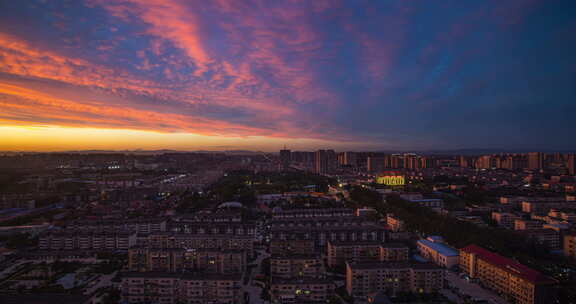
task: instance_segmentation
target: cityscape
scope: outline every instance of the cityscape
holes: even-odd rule
[[[0,0],[0,304],[576,304],[576,125],[576,2],[568,0],[409,1],[405,0]]]
[[[297,151],[283,149],[275,153],[210,152],[200,153],[135,153],[16,153],[0,157],[3,170],[0,227],[2,242],[0,285],[2,303],[52,303],[131,303],[541,303],[570,303],[576,298],[576,232],[576,187],[574,154],[532,152],[521,154],[456,155],[426,155],[411,153],[337,152],[333,150]]]

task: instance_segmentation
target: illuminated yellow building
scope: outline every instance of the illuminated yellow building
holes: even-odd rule
[[[401,175],[394,175],[392,176],[381,176],[377,177],[376,181],[378,184],[382,184],[390,186],[400,186],[405,185],[405,177]]]

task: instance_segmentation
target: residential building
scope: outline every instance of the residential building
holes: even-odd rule
[[[538,229],[542,228],[542,222],[533,220],[516,219],[514,222],[514,230],[525,230]]]
[[[315,168],[314,172],[318,174],[326,174],[331,172],[335,167],[337,160],[335,152],[332,150],[319,150],[315,152]]]
[[[339,241],[329,241],[327,245],[327,265],[330,267],[335,267],[339,265],[343,265],[347,261],[359,261],[365,262],[370,261],[374,262],[379,260],[381,242],[375,241],[356,242],[352,241],[343,242]]]
[[[121,273],[121,298],[123,303],[159,303],[174,304],[178,303],[193,304],[203,304],[207,303],[222,304],[228,304],[241,303],[242,299],[241,284],[241,274],[227,275],[215,274],[176,273],[154,272],[129,272],[125,273]]]
[[[509,301],[520,304],[540,304],[551,303],[555,297],[554,290],[557,281],[544,275],[539,272],[508,258],[502,256],[475,245],[470,245],[460,250],[460,269],[470,277],[479,279],[484,286],[497,292],[504,295]]]
[[[355,216],[355,210],[350,208],[308,208],[304,209],[291,209],[287,210],[275,211],[272,215],[273,220],[281,219],[290,219],[305,218],[309,219],[324,218],[347,217]]]
[[[563,247],[564,255],[568,257],[570,257],[576,259],[576,233],[572,233],[564,235],[564,242]]]
[[[387,214],[386,220],[387,218],[387,224],[392,231],[403,231],[405,226],[404,221],[403,221],[397,217],[391,214]]]
[[[392,295],[403,292],[431,293],[440,291],[444,285],[444,270],[434,264],[428,263],[394,262],[378,262],[374,263],[347,263],[346,276],[346,289],[349,295],[355,298],[364,298],[376,292],[383,292]]]
[[[143,234],[138,234],[136,240],[136,245],[141,247],[158,248],[173,248],[196,249],[208,249],[231,250],[245,250],[248,256],[252,256],[254,253],[254,236],[244,235],[226,235],[218,234],[214,235],[208,234],[192,234],[184,233],[162,232],[157,233]]]
[[[521,217],[517,215],[512,213],[502,212],[492,212],[492,220],[494,220],[498,225],[507,229],[514,229],[515,225],[515,220],[517,220],[521,219]]]
[[[39,238],[39,244],[38,246],[40,250],[93,250],[106,251],[127,250],[132,246],[136,244],[137,240],[136,233],[125,231],[109,232],[79,231],[67,230],[65,231],[52,231],[41,234]]]
[[[315,254],[316,250],[314,240],[298,239],[287,240],[273,239],[270,243],[270,253],[273,255],[287,255],[291,254],[310,255]]]
[[[430,237],[426,239],[422,239],[417,241],[417,247],[420,255],[424,258],[442,267],[451,268],[459,264],[459,255],[458,251],[454,249],[443,243],[443,241]]]
[[[562,248],[561,244],[560,233],[553,229],[541,228],[543,229],[537,229],[523,230],[522,233],[530,239],[534,241],[538,244],[542,245],[551,250],[557,250]]]
[[[164,218],[139,218],[137,219],[107,220],[88,220],[84,219],[75,221],[70,224],[69,228],[74,229],[83,230],[106,231],[115,231],[124,230],[139,233],[149,233],[167,231],[167,220]]]
[[[334,294],[335,286],[334,282],[327,279],[309,278],[291,279],[273,278],[270,287],[270,294],[274,303],[287,304],[312,303],[326,303],[329,297]]]
[[[246,252],[242,250],[226,250],[204,249],[186,249],[180,248],[160,249],[136,247],[129,250],[128,261],[128,269],[131,271],[150,271],[163,272],[200,271],[208,273],[219,273],[223,274],[242,273],[246,268]]]
[[[324,249],[328,241],[386,241],[388,230],[383,225],[373,224],[369,225],[346,227],[342,226],[336,227],[307,227],[285,228],[275,228],[271,229],[271,240],[313,240],[317,249]]]
[[[380,245],[379,252],[379,262],[394,262],[407,261],[409,258],[409,253],[410,249],[405,244],[401,243],[384,243]]]
[[[272,277],[285,279],[296,278],[319,278],[325,275],[322,258],[318,255],[282,255],[280,256],[272,256],[270,259],[270,273]]]
[[[544,154],[541,152],[529,152],[528,155],[528,169],[533,170],[539,170],[543,169],[544,165]]]

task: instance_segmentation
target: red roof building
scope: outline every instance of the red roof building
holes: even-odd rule
[[[537,271],[517,262],[513,259],[507,258],[475,245],[470,245],[460,249],[460,268],[472,278],[476,278],[480,280],[483,285],[491,289],[504,296],[515,303],[524,304],[538,304],[550,303],[550,300],[555,296],[553,287],[557,284],[557,281]]]

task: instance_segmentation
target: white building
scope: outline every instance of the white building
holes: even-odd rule
[[[459,264],[459,252],[443,243],[442,237],[431,236],[426,239],[422,239],[417,241],[417,245],[419,253],[422,257],[442,267],[449,268]]]

